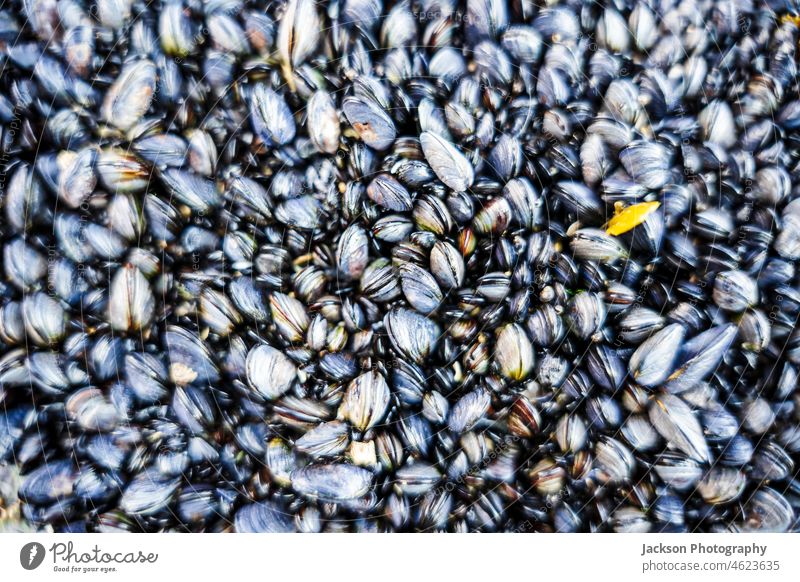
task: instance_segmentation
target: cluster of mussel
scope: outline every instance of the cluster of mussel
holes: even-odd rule
[[[30,523],[60,531],[785,531],[798,529],[800,428],[800,342],[797,262],[800,258],[800,106],[796,53],[800,34],[794,2],[750,0],[465,0],[285,0],[12,0],[0,9],[2,190],[0,316],[0,461],[20,468],[22,513]]]

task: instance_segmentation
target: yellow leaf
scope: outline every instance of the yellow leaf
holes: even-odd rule
[[[617,236],[629,231],[638,225],[644,222],[648,215],[654,211],[660,206],[660,202],[656,201],[640,203],[629,206],[618,212],[611,218],[606,227],[607,234]]]
[[[800,29],[800,16],[794,15],[784,14],[781,18],[781,23],[789,23],[793,24]]]

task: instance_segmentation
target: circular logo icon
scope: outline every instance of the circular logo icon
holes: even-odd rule
[[[20,562],[23,568],[27,570],[33,570],[39,567],[42,563],[45,557],[45,549],[43,545],[37,542],[30,542],[23,546],[20,552]]]

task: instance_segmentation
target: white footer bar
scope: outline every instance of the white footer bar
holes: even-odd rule
[[[305,582],[319,579],[329,582],[354,582],[391,581],[416,582],[466,580],[538,582],[575,580],[602,581],[695,579],[700,580],[756,580],[763,582],[800,579],[800,536],[796,534],[727,535],[681,534],[664,535],[636,534],[515,535],[375,534],[267,535],[195,534],[106,535],[0,534],[0,570],[3,580],[78,580],[87,578],[114,581],[185,581],[252,582],[256,581]]]

